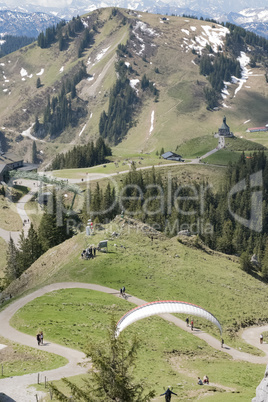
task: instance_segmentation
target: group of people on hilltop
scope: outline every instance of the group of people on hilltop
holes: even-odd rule
[[[97,255],[96,254],[97,247],[90,245],[92,246],[90,246],[82,251],[81,256],[84,259],[88,259],[93,258]]]
[[[37,341],[38,345],[43,345],[43,332],[42,331],[38,333],[37,336]]]

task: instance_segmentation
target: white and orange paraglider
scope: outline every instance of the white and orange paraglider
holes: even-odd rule
[[[219,329],[222,335],[222,329],[220,324],[216,317],[206,310],[200,306],[185,302],[181,301],[154,301],[139,306],[131,310],[121,317],[117,324],[116,331],[116,336],[118,336],[126,327],[139,320],[150,316],[169,313],[183,313],[188,315],[192,315],[200,317],[206,319],[216,325]]]

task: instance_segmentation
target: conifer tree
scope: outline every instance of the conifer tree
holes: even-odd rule
[[[10,239],[8,243],[7,256],[7,263],[5,271],[5,277],[6,281],[8,284],[20,276],[20,269],[18,259],[18,250],[15,245],[14,241],[10,236]]]
[[[32,145],[32,162],[33,164],[37,163],[37,148],[35,140]]]
[[[94,342],[90,343],[86,351],[86,355],[90,358],[94,368],[88,378],[85,380],[83,388],[74,384],[67,379],[63,379],[64,382],[71,391],[74,399],[83,402],[111,402],[115,401],[120,402],[150,402],[155,395],[155,391],[152,390],[145,394],[145,385],[143,381],[135,382],[133,375],[133,370],[140,345],[137,339],[133,338],[131,341],[127,341],[122,335],[116,338],[116,325],[113,321],[106,340],[98,345]],[[52,390],[59,401],[66,401],[70,399],[58,390],[54,385],[51,385]]]
[[[36,83],[36,88],[40,88],[41,86],[41,81],[40,77],[38,77]]]
[[[264,254],[262,261],[261,271],[262,271],[263,278],[267,281],[268,281],[268,242],[267,242],[265,247]]]

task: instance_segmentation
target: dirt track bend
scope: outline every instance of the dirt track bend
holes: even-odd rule
[[[7,306],[7,308],[0,312],[0,335],[15,342],[36,348],[41,348],[37,345],[35,337],[19,332],[9,325],[9,321],[16,311],[31,301],[49,292],[61,289],[74,288],[80,288],[99,291],[115,295],[116,297],[120,297],[118,290],[94,284],[79,283],[73,282],[67,282],[65,283],[55,283],[44,287],[30,294],[19,299]],[[205,341],[214,348],[230,354],[234,359],[246,361],[253,363],[263,364],[267,364],[268,360],[268,344],[259,345],[259,336],[261,332],[268,331],[268,325],[261,327],[250,328],[244,331],[242,335],[243,339],[249,343],[263,350],[267,356],[260,357],[241,352],[225,345],[224,349],[221,349],[220,340],[215,338],[208,334],[196,329],[192,331],[186,325],[184,321],[169,314],[165,314],[160,316],[173,323],[184,330],[189,332]],[[69,362],[66,366],[53,370],[41,372],[41,381],[44,382],[45,375],[49,381],[84,373],[88,370],[89,364],[85,365],[85,355],[81,352],[49,342],[45,343],[42,350],[57,354],[67,358]],[[27,390],[28,385],[37,383],[37,373],[17,377],[4,379],[0,380],[0,402],[7,401],[27,402],[36,401],[35,395],[39,393],[34,390]],[[145,304],[146,301],[127,294],[127,300],[137,305]],[[5,399],[3,394],[7,395],[10,399]],[[82,363],[82,365],[77,364]]]

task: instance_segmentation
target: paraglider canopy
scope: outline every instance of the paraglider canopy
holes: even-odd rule
[[[137,307],[131,310],[121,317],[117,324],[116,333],[117,337],[127,326],[141,319],[154,315],[169,313],[183,313],[196,316],[207,319],[218,327],[220,331],[220,334],[222,334],[222,329],[220,324],[216,317],[200,306],[185,302],[181,301],[155,301]]]

